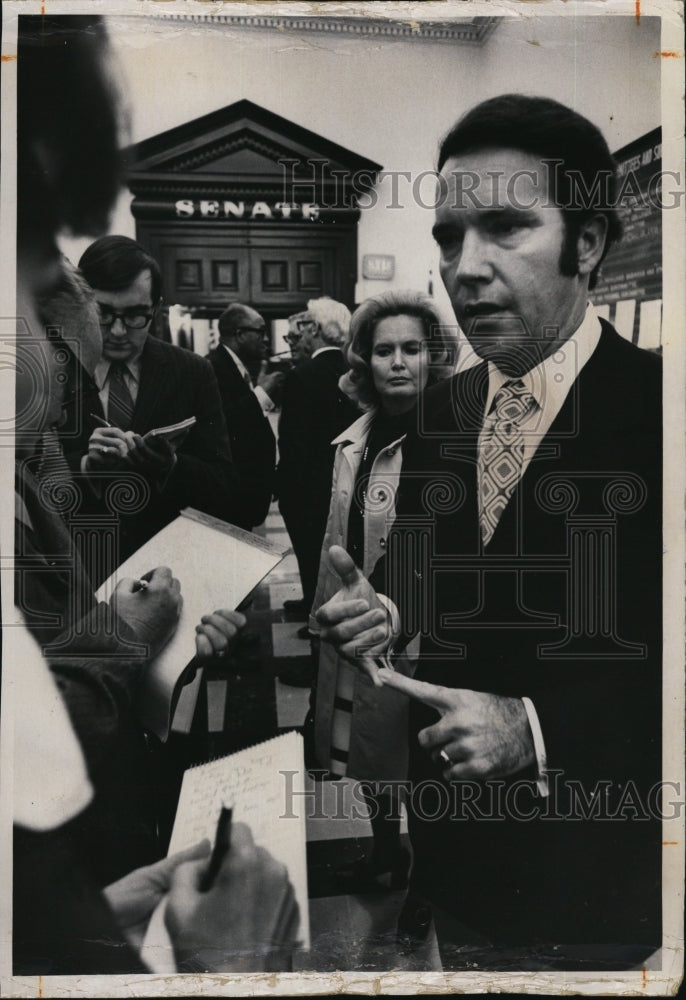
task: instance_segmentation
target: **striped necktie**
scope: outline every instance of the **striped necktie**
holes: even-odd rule
[[[128,430],[131,424],[134,410],[134,402],[124,377],[124,373],[128,370],[123,362],[111,362],[108,376],[109,384],[108,409],[108,419],[110,423],[124,431]]]
[[[56,430],[51,428],[44,431],[40,443],[40,454],[38,466],[35,472],[36,479],[42,483],[49,479],[54,485],[72,481],[72,474],[64,455],[61,443]]]
[[[484,546],[489,543],[501,516],[521,476],[524,454],[524,437],[522,426],[538,408],[538,404],[521,380],[512,380],[505,383],[495,395],[491,411],[485,421],[478,454],[479,510],[481,533]]]

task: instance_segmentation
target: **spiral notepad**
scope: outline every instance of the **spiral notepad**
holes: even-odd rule
[[[187,769],[184,774],[168,855],[194,845],[204,838],[213,842],[222,805],[229,800],[233,805],[232,823],[244,823],[249,826],[256,845],[263,847],[287,868],[300,912],[299,942],[305,950],[310,947],[306,847],[306,805],[303,737],[299,733],[291,731],[232,754]],[[148,929],[141,957],[154,972],[174,972],[171,946],[164,930],[162,906]]]
[[[299,906],[301,922],[300,939],[309,947],[309,935],[305,822],[307,797],[303,794],[305,790],[303,738],[298,732],[288,732],[265,742],[188,769],[184,774],[169,850],[170,854],[191,846],[205,837],[213,841],[222,804],[229,800],[233,806],[233,822],[246,823],[250,828],[256,844],[265,848],[279,861],[287,867]]]

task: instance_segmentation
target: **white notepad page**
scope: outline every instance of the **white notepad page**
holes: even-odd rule
[[[184,603],[176,633],[148,668],[139,695],[137,709],[143,724],[163,741],[168,738],[171,697],[179,677],[195,656],[195,629],[202,617],[220,608],[235,609],[255,587],[282,559],[286,551],[257,536],[205,514],[188,508],[125,561],[97,591],[98,600],[109,600],[118,581],[127,577],[138,579],[156,567],[168,566],[179,580]]]

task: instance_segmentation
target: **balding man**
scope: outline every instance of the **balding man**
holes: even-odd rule
[[[233,459],[240,478],[240,490],[232,520],[237,524],[249,530],[265,521],[273,493],[276,458],[275,438],[265,412],[274,408],[270,393],[274,395],[283,377],[280,373],[261,376],[262,364],[269,352],[269,336],[263,317],[248,305],[233,302],[219,318],[220,345],[208,355],[216,375],[230,439]]]

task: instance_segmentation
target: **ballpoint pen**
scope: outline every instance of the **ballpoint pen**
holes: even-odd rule
[[[209,863],[200,883],[200,891],[207,892],[212,886],[226,855],[230,849],[231,839],[232,808],[223,805],[219,816],[214,844]]]
[[[106,428],[111,428],[113,425],[104,418],[96,414],[92,413],[88,416],[100,426]]]

